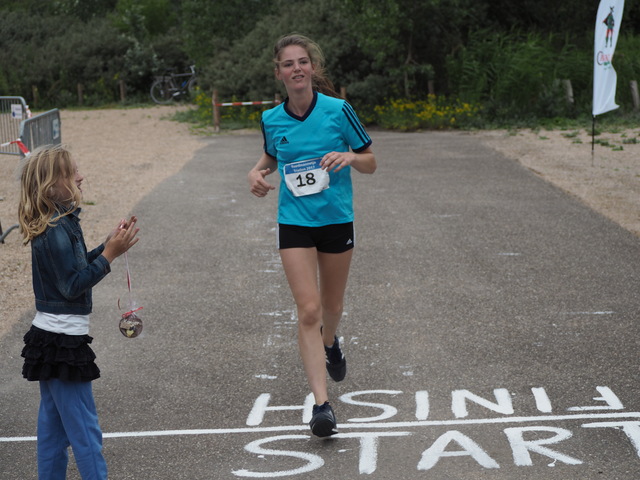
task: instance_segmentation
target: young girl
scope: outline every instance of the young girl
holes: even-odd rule
[[[256,165],[249,173],[250,191],[261,198],[275,188],[265,178],[277,168],[282,180],[279,192],[278,219],[278,245],[285,273],[297,307],[298,319],[298,343],[308,382],[315,398],[310,427],[315,435],[323,437],[336,433],[336,418],[328,399],[325,368],[333,380],[340,381],[346,376],[346,364],[336,333],[343,311],[343,302],[355,239],[353,223],[351,168],[363,174],[376,171],[376,159],[370,147],[372,142],[351,106],[337,95],[324,73],[322,52],[314,42],[302,35],[290,35],[279,39],[274,48],[275,75],[285,86],[288,96],[285,103],[263,113],[264,152]]]
[[[25,244],[31,241],[33,286],[35,297],[36,315],[25,337],[23,376],[29,381],[39,381],[41,395],[37,431],[38,479],[66,479],[68,445],[72,446],[78,469],[83,479],[107,479],[107,468],[102,452],[102,435],[98,422],[91,381],[99,377],[99,370],[94,361],[95,355],[89,346],[93,338],[89,336],[89,315],[92,309],[91,289],[110,272],[110,263],[138,242],[135,216],[121,222],[108,236],[104,244],[87,253],[79,220],[82,177],[68,150],[61,146],[45,146],[28,156],[21,172],[21,195],[19,205],[19,223]]]

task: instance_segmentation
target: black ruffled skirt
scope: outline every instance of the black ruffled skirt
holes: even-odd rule
[[[89,346],[93,339],[90,335],[68,335],[49,332],[34,326],[24,336],[25,345],[21,355],[25,358],[22,373],[23,377],[30,381],[50,380],[54,378],[64,381],[75,381],[85,382],[94,380],[100,377],[100,370],[94,362],[96,357],[93,351]]]

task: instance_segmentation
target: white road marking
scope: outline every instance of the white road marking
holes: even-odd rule
[[[427,427],[458,426],[504,424],[516,424],[540,422],[551,422],[585,420],[622,419],[640,419],[640,412],[619,412],[615,413],[587,413],[575,414],[508,417],[467,419],[394,422],[362,423],[346,423],[337,425],[339,430],[370,429],[403,429]],[[146,437],[175,436],[239,434],[262,433],[296,431],[308,431],[309,427],[305,424],[268,427],[250,427],[206,429],[172,430],[103,433],[103,438],[123,438]],[[0,437],[0,442],[16,442],[35,441],[36,437],[25,436],[21,437]]]

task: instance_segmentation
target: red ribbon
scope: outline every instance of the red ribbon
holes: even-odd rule
[[[137,311],[142,309],[144,307],[138,307],[138,308],[131,310],[123,314],[122,313],[122,318],[125,318]]]

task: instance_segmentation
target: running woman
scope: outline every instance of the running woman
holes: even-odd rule
[[[342,381],[346,374],[346,362],[336,334],[343,312],[344,296],[355,242],[351,171],[372,174],[377,166],[370,139],[351,106],[337,95],[324,70],[324,58],[318,44],[301,35],[293,34],[280,38],[274,48],[275,77],[284,84],[288,97],[284,103],[263,113],[261,125],[264,139],[264,152],[248,176],[251,193],[262,198],[275,188],[266,178],[277,169],[281,178],[278,206],[278,246],[284,270],[297,308],[299,349],[308,382],[315,399],[310,427],[314,435],[323,438],[337,433],[336,417],[329,402],[325,369],[334,381]]]

